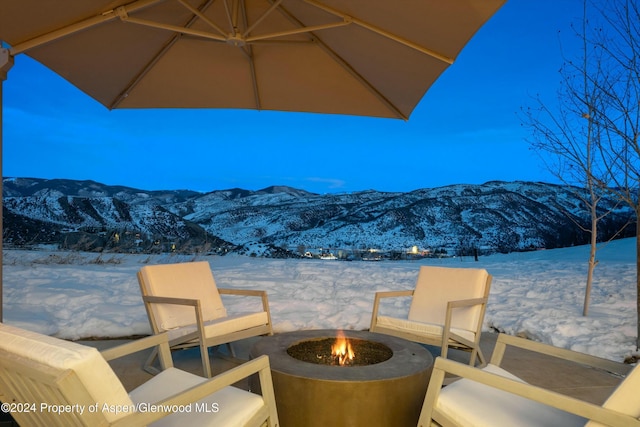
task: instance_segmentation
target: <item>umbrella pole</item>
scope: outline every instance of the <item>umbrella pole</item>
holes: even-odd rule
[[[3,118],[3,112],[2,107],[3,95],[2,91],[4,82],[6,80],[8,72],[13,64],[13,58],[9,53],[8,49],[0,47],[0,322],[3,322],[3,257],[3,202],[2,198],[3,190],[2,186],[3,182],[2,157],[3,148],[2,144]]]

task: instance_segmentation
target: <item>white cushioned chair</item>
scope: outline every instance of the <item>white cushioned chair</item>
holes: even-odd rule
[[[211,377],[211,371],[208,348],[255,336],[272,334],[272,326],[267,295],[265,291],[255,290],[225,289],[217,287],[208,261],[152,265],[141,268],[137,275],[143,299],[153,333],[168,333],[171,349],[200,346],[204,374]],[[233,295],[245,297],[260,297],[262,304],[261,309],[254,312],[228,314],[220,295]],[[152,362],[154,358],[153,354],[145,366],[148,371],[153,372]]]
[[[449,347],[471,351],[470,364],[474,366],[477,356],[481,364],[486,362],[479,346],[480,338],[492,277],[486,270],[482,269],[421,266],[419,272],[416,285],[414,290],[377,292],[375,296],[370,331],[399,337],[412,341],[441,347],[441,356],[446,358]],[[411,304],[406,318],[399,318],[382,315],[380,305],[382,298],[411,297]]]
[[[173,368],[166,334],[155,335],[100,352],[94,348],[25,330],[0,323],[0,401],[14,408],[12,415],[20,426],[153,426],[157,427],[179,426],[276,426],[278,421],[268,357],[258,358],[209,379]],[[128,394],[107,361],[152,347],[160,346],[159,354],[164,370]],[[231,386],[236,382],[257,373],[260,380],[262,396]]]
[[[636,368],[627,373],[625,378],[601,407],[597,405],[526,383],[500,366],[507,346],[513,346],[567,360],[590,367],[619,374],[622,370],[619,363],[500,333],[490,363],[481,369],[437,357],[432,373],[419,422],[419,427],[436,426],[497,427],[566,427],[589,426],[640,427],[640,399],[637,394],[640,389],[640,369]],[[444,379],[447,374],[462,378],[442,388]]]

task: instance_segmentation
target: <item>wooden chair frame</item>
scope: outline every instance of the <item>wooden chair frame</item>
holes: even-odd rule
[[[60,369],[19,357],[0,349],[0,390],[8,390],[7,395],[0,395],[0,402],[22,404],[25,408],[37,401],[37,411],[17,411],[12,414],[18,423],[25,426],[62,426],[82,425],[89,426],[100,425],[117,427],[144,426],[171,414],[170,412],[152,411],[131,413],[111,423],[107,421],[100,411],[86,411],[81,416],[78,412],[52,413],[39,410],[41,403],[56,405],[82,405],[86,408],[95,404],[84,385],[72,369]],[[278,425],[278,419],[268,356],[261,356],[188,389],[174,394],[167,398],[150,404],[167,407],[185,405],[199,400],[254,374],[258,374],[262,396],[265,404],[246,426],[265,426],[274,427]],[[167,335],[163,333],[124,344],[101,352],[102,356],[108,361],[156,346],[164,370],[173,366]]]
[[[222,335],[207,337],[205,331],[205,324],[200,301],[195,299],[154,296],[147,294],[142,274],[138,271],[137,275],[145,307],[153,334],[159,334],[165,332],[160,327],[152,308],[152,304],[172,304],[193,307],[195,331],[170,340],[169,344],[172,349],[188,348],[198,346],[200,349],[204,376],[211,377],[212,373],[208,352],[208,348],[260,335],[273,335],[272,324],[267,293],[261,290],[252,290],[217,288],[219,295],[230,295],[244,297],[261,297],[263,311],[267,313],[267,324],[245,329]],[[145,364],[145,370],[153,374],[158,372],[153,363],[157,355],[154,351]]]
[[[608,426],[617,427],[640,427],[640,420],[628,415],[533,385],[511,379],[473,367],[442,358],[437,358],[435,362],[419,421],[418,427],[436,426],[451,427],[461,425],[452,418],[438,410],[437,401],[447,374],[467,379],[565,411]],[[490,364],[500,367],[507,347],[511,346],[562,359],[616,374],[623,375],[629,372],[631,368],[626,369],[618,363],[604,359],[504,334],[499,334]],[[500,402],[496,402],[496,410],[499,410]]]
[[[470,365],[475,365],[476,356],[480,364],[485,364],[486,360],[480,348],[480,341],[482,326],[485,314],[492,280],[492,275],[488,275],[483,297],[452,301],[447,302],[445,321],[443,325],[443,333],[441,337],[421,334],[416,332],[400,331],[380,325],[377,322],[380,309],[380,304],[381,300],[386,298],[413,297],[415,290],[391,291],[384,291],[375,293],[372,315],[370,326],[370,332],[380,333],[390,335],[397,336],[414,342],[441,347],[441,357],[446,358],[450,347],[471,352],[470,359]],[[451,322],[454,311],[459,308],[464,308],[475,306],[480,306],[479,320],[475,332],[475,341],[469,340],[451,331]]]

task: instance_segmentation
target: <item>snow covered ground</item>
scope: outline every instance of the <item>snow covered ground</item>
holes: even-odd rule
[[[132,255],[6,250],[4,254],[4,318],[6,323],[32,330],[69,339],[91,337],[115,337],[150,333],[136,278],[137,269],[148,263],[169,263],[205,259],[209,261],[219,287],[267,290],[275,332],[317,328],[368,329],[375,291],[413,288],[420,264],[486,268],[494,277],[484,326],[485,330],[498,330],[513,334],[524,334],[532,339],[618,361],[635,352],[636,322],[636,260],[635,239],[624,239],[603,246],[599,251],[589,317],[582,317],[588,251],[588,247],[581,247],[482,257],[477,263],[470,258],[434,259],[415,261],[348,262],[312,260],[279,260],[238,256],[204,257],[173,255]],[[259,307],[259,300],[224,300],[230,311]],[[383,306],[385,314],[400,315],[408,309],[408,299],[399,303]]]

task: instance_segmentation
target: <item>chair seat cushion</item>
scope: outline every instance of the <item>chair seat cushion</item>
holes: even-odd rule
[[[149,425],[155,427],[164,427],[175,426],[179,427],[196,426],[201,427],[212,426],[224,426],[228,427],[243,426],[265,405],[261,396],[232,386],[228,386],[199,401],[187,405],[182,410],[159,420]],[[207,379],[175,368],[168,368],[131,392],[130,397],[135,404],[149,405],[175,394],[207,381]]]
[[[265,311],[254,313],[243,313],[232,315],[226,317],[208,321],[204,323],[205,334],[208,338],[223,335],[268,324],[268,317]],[[197,331],[197,326],[193,324],[188,326],[172,329],[167,332],[170,341],[193,332]]]
[[[481,427],[497,427],[560,426],[565,427],[584,426],[587,420],[581,417],[561,411],[555,408],[514,395],[467,379],[462,379],[442,388],[435,408],[462,425]],[[525,382],[499,367],[492,365],[487,365],[483,370],[518,381]]]
[[[428,335],[441,339],[444,327],[436,324],[417,322],[406,319],[395,318],[386,316],[378,316],[377,321],[378,326],[394,329],[399,331]],[[455,328],[451,328],[451,332],[471,341],[475,341],[475,333],[472,331]]]

